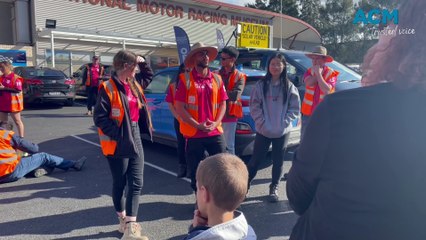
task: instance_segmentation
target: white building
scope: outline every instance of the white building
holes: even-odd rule
[[[52,66],[52,45],[54,50],[54,66],[69,75],[81,65],[90,61],[93,54],[100,55],[103,64],[111,64],[113,55],[121,49],[125,48],[147,57],[151,65],[155,69],[178,64],[178,56],[174,35],[173,26],[178,26],[184,29],[189,37],[191,44],[200,41],[210,45],[217,45],[216,29],[221,29],[226,43],[231,36],[239,21],[271,25],[272,45],[276,49],[281,43],[284,48],[305,49],[321,43],[321,38],[318,32],[310,25],[300,20],[284,15],[208,0],[163,0],[159,1],[149,0],[0,0],[0,53],[5,50],[20,50],[26,53],[27,65]],[[46,28],[46,19],[56,20],[56,28]],[[229,45],[235,45],[235,40],[232,36]]]

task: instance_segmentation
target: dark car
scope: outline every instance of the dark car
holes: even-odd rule
[[[82,77],[83,71],[86,65],[86,64],[82,65],[81,65],[79,69],[73,73],[73,80],[75,80],[76,84],[76,94],[78,95],[85,96],[87,95],[86,91],[86,87],[82,82]],[[103,65],[104,67],[104,76],[100,79],[104,81],[109,80],[113,71],[113,67],[110,65]]]
[[[14,72],[23,78],[23,94],[25,103],[55,102],[63,103],[68,106],[72,106],[74,104],[75,96],[75,81],[67,77],[62,71],[52,68],[30,67],[15,67]]]

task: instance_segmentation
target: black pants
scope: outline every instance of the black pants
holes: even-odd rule
[[[112,197],[115,210],[118,212],[126,211],[127,216],[137,216],[139,205],[139,197],[142,189],[143,183],[144,155],[142,144],[142,142],[137,124],[133,123],[132,126],[133,135],[135,140],[135,144],[139,153],[135,158],[118,158],[108,157],[108,161],[112,175],[113,181]],[[127,195],[124,199],[124,191],[127,184]]]
[[[90,87],[86,86],[87,100],[87,107],[88,111],[92,111],[92,108],[96,103],[98,92],[98,87],[92,86],[94,87]]]
[[[185,167],[187,163],[186,162],[185,150],[186,146],[186,140],[180,131],[180,125],[179,121],[175,118],[174,119],[174,126],[177,138],[177,147],[178,159],[178,163],[181,165],[185,165]]]
[[[204,159],[205,155],[204,150],[211,156],[220,153],[224,153],[226,150],[226,145],[222,134],[217,136],[202,138],[188,138],[187,141],[187,150],[186,148],[187,163],[190,170],[191,182],[191,186],[194,191],[196,191],[196,181],[195,177],[196,175],[196,171],[200,162]]]
[[[272,185],[278,185],[283,173],[283,168],[284,156],[288,142],[289,134],[285,134],[285,135],[279,138],[269,138],[262,135],[258,133],[256,133],[252,158],[251,159],[248,164],[249,180],[249,184],[255,177],[257,173],[260,163],[265,160],[269,147],[272,142]]]

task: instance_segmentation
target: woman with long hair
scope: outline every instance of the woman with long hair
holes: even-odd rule
[[[336,93],[326,97],[314,112],[302,141],[295,155],[287,182],[287,195],[291,206],[300,217],[293,230],[290,239],[345,239],[349,240],[368,239],[380,239],[395,240],[400,239],[421,240],[426,239],[425,219],[426,215],[426,173],[426,150],[425,146],[426,126],[426,109],[423,104],[426,98],[426,0],[406,0],[400,1],[399,12],[399,25],[387,27],[391,35],[381,35],[378,43],[368,51],[364,59],[363,70],[366,74],[362,80],[364,87]],[[414,34],[403,34],[409,32]]]
[[[13,71],[13,67],[11,61],[5,57],[0,56],[0,71],[3,74],[0,78],[0,121],[7,122],[9,114],[17,126],[19,136],[24,138],[24,125],[21,118],[21,112],[24,108],[22,88],[23,80],[20,76],[16,75]]]
[[[278,195],[278,185],[283,173],[283,167],[284,155],[288,141],[289,133],[292,127],[292,122],[299,116],[300,108],[300,100],[298,90],[287,78],[286,65],[286,59],[282,53],[277,52],[268,62],[268,70],[266,75],[261,81],[257,82],[251,94],[250,103],[250,114],[255,122],[256,134],[252,158],[248,164],[249,178],[249,184],[253,180],[257,173],[259,165],[265,158],[272,142],[272,181],[269,187],[269,201],[276,202],[279,200]]]
[[[113,65],[115,72],[109,80],[102,83],[99,90],[99,95],[94,110],[94,120],[95,124],[98,128],[102,150],[108,161],[112,175],[113,182],[112,187],[112,200],[119,219],[119,231],[124,233],[122,239],[149,239],[141,234],[141,226],[137,223],[137,219],[139,204],[139,198],[143,184],[144,154],[140,134],[145,132],[151,135],[152,126],[146,100],[141,86],[135,79],[138,63],[140,60],[134,53],[126,50],[121,50],[113,57]],[[123,195],[127,186],[126,197]]]

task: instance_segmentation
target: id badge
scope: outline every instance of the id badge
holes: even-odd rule
[[[189,104],[194,104],[195,102],[195,96],[189,96],[188,101]]]
[[[120,115],[120,109],[118,108],[112,108],[111,113],[112,117],[119,117]]]

